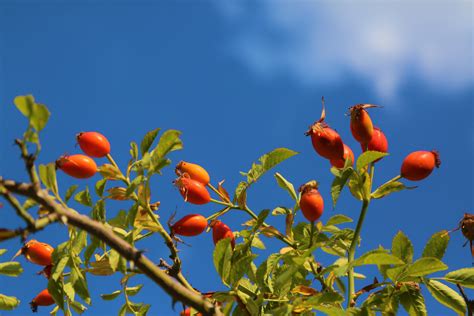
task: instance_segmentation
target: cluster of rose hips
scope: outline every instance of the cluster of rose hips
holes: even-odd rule
[[[336,168],[343,168],[349,159],[349,166],[354,164],[354,155],[350,147],[343,142],[339,134],[325,122],[325,111],[323,102],[323,110],[320,119],[313,124],[306,133],[307,136],[311,136],[312,145],[317,153],[324,158],[328,159],[331,165]],[[375,151],[385,153],[388,151],[388,141],[381,129],[374,127],[371,119],[367,111],[368,108],[379,107],[371,104],[358,104],[349,108],[350,112],[350,129],[354,138],[360,145],[363,152],[368,151]],[[429,176],[435,167],[439,167],[440,163],[439,155],[437,151],[416,151],[409,154],[403,161],[400,173],[400,177],[413,181],[419,181]],[[318,191],[318,186],[316,181],[312,181],[300,187],[301,194],[300,207],[306,219],[311,222],[318,220],[322,215],[324,207],[324,202],[322,197]]]
[[[186,202],[199,205],[205,204],[210,202],[211,198],[206,186],[210,186],[210,177],[208,173],[204,168],[197,164],[182,161],[176,166],[175,171],[178,177],[174,182]],[[172,235],[191,236],[196,236],[204,232],[208,225],[208,220],[203,216],[199,214],[189,214],[179,220],[171,226]],[[232,247],[235,247],[235,238],[231,229],[221,221],[215,219],[211,224],[214,244],[224,238],[230,238]]]
[[[110,144],[106,137],[97,132],[82,132],[77,135],[76,138],[79,145],[86,155],[78,154],[61,156],[56,162],[56,167],[60,169],[70,176],[81,179],[89,178],[95,175],[97,171],[97,166],[95,162],[91,157],[100,158],[107,156],[110,152]]]
[[[78,134],[76,138],[79,145],[86,155],[79,154],[62,156],[56,162],[56,166],[70,176],[81,179],[90,178],[97,172],[97,166],[95,162],[91,157],[99,158],[104,157],[110,154],[110,144],[105,136],[97,132],[83,132]],[[211,201],[210,195],[206,187],[210,182],[210,177],[206,170],[199,165],[182,161],[176,167],[176,172],[179,177],[174,182],[186,202],[199,205],[205,204]],[[172,235],[190,236],[196,236],[203,232],[208,226],[208,222],[206,218],[199,214],[189,214],[179,220],[171,226],[171,231]],[[231,238],[232,248],[235,244],[235,239],[231,229],[225,224],[220,221],[216,220],[211,223],[213,231],[213,239],[215,243],[224,238]]]
[[[39,274],[44,275],[48,280],[51,276],[52,264],[52,255],[54,248],[48,244],[40,242],[36,240],[31,240],[26,242],[22,248],[17,252],[14,258],[20,255],[24,255],[26,259],[32,263],[39,265],[44,266],[44,268]],[[37,312],[38,306],[49,306],[55,303],[47,288],[39,293],[30,303],[31,308],[33,312]]]

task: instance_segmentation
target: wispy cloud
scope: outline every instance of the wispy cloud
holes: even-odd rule
[[[272,77],[279,74],[289,74],[303,84],[333,83],[342,79],[349,73],[367,80],[381,97],[392,98],[407,80],[417,80],[438,89],[453,91],[471,86],[474,81],[473,54],[473,2],[469,1],[369,1],[365,2],[343,1],[285,1],[273,0],[263,1],[256,5],[245,1],[219,0],[217,5],[221,12],[235,28],[236,34],[231,46],[234,54],[254,71],[264,77]]]

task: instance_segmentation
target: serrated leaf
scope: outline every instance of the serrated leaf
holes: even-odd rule
[[[98,180],[95,185],[95,191],[98,196],[102,198],[103,196],[104,191],[106,186],[107,180],[108,179],[104,178],[99,180]]]
[[[152,157],[163,158],[169,153],[173,151],[179,150],[183,148],[183,144],[180,138],[181,132],[176,130],[166,130],[161,136],[159,140],[158,144],[151,154]]]
[[[90,295],[88,289],[87,283],[85,277],[76,265],[73,265],[73,267],[71,267],[71,272],[70,281],[72,284],[75,291],[79,296],[82,299],[88,304],[92,303],[91,302]]]
[[[353,222],[353,220],[349,217],[342,214],[335,214],[337,215],[333,215],[327,222],[325,226],[337,225],[340,224]]]
[[[108,180],[119,180],[123,179],[123,177],[121,172],[116,166],[107,163],[100,166],[99,166],[98,170],[102,177]]]
[[[74,196],[74,200],[83,205],[91,207],[92,205],[92,200],[89,192],[89,188],[86,186],[85,190],[79,192]]]
[[[463,298],[455,291],[449,287],[440,282],[433,280],[428,280],[426,283],[428,289],[432,296],[442,304],[451,309],[461,316],[466,314],[467,307],[465,302]]]
[[[342,191],[348,180],[353,173],[355,171],[351,168],[348,168],[343,170],[340,174],[340,175],[336,176],[333,181],[331,187],[331,194],[333,203],[333,207],[335,207],[339,198],[340,194]]]
[[[144,181],[145,177],[140,175],[131,181],[131,182],[126,191],[126,195],[129,196],[133,193],[140,183],[141,183]]]
[[[65,199],[64,199],[66,203],[68,202],[76,190],[77,190],[78,186],[79,185],[74,185],[70,186],[67,190],[65,195]]]
[[[398,181],[393,181],[395,182],[391,182],[384,184],[378,188],[371,194],[371,198],[375,199],[379,199],[384,197],[392,193],[401,191],[407,189],[414,189],[417,187],[406,187],[403,183]]]
[[[62,280],[59,279],[57,280],[50,278],[48,282],[48,291],[53,298],[55,302],[59,307],[59,308],[64,310],[64,293]]]
[[[83,230],[80,230],[78,234],[76,236],[72,244],[72,249],[71,249],[74,255],[78,256],[87,245],[87,232]]]
[[[80,303],[76,301],[72,301],[71,300],[70,305],[75,312],[80,315],[86,311],[88,309],[85,306]]]
[[[14,99],[14,103],[23,115],[29,119],[30,123],[37,131],[41,131],[46,125],[48,121],[50,115],[49,111],[45,105],[36,103],[32,95],[25,96],[18,96]]]
[[[118,297],[123,292],[120,290],[116,290],[118,291],[115,291],[109,294],[100,294],[100,295],[103,300],[112,300]]]
[[[275,173],[275,177],[279,186],[288,192],[292,199],[296,201],[298,200],[298,195],[297,195],[295,190],[293,184],[287,180],[279,173]]]
[[[282,162],[298,153],[289,149],[285,148],[277,148],[259,158],[259,163],[254,163],[251,168],[247,173],[247,183],[252,183],[257,181],[263,174],[277,165]]]
[[[54,163],[50,163],[47,165],[39,165],[39,172],[40,178],[43,184],[57,196],[58,194],[58,189],[56,177],[56,170],[55,165]]]
[[[404,262],[397,257],[393,255],[383,251],[379,251],[375,250],[377,251],[370,251],[353,261],[353,266],[368,265],[368,264],[385,265],[400,265],[404,263]]]
[[[413,259],[413,251],[414,253],[413,247],[411,242],[405,234],[401,231],[399,231],[392,241],[392,254],[396,256],[402,260],[406,263],[411,263]]]
[[[225,238],[218,241],[213,252],[213,259],[214,265],[224,284],[228,286],[228,280],[231,267],[232,250],[231,245],[231,238]]]
[[[117,200],[121,201],[130,199],[132,198],[128,195],[127,194],[127,189],[122,187],[112,187],[114,188],[109,188],[107,191],[109,195],[106,197],[113,200]]]
[[[427,275],[435,272],[445,270],[448,268],[443,262],[436,258],[430,257],[424,257],[417,260],[411,265],[407,268],[406,274],[407,276],[416,277]]]
[[[156,129],[150,131],[146,133],[140,145],[140,147],[142,155],[144,155],[149,149],[153,143],[156,137],[161,129],[160,128],[156,128]]]
[[[474,288],[474,268],[462,268],[464,269],[455,270],[448,273],[444,276],[444,280],[445,280],[452,283],[461,285],[462,286],[470,288]]]
[[[0,275],[4,275],[12,277],[16,277],[22,273],[24,271],[23,270],[20,263],[18,262],[2,262],[4,263],[0,263]]]
[[[110,268],[114,271],[116,271],[120,260],[120,255],[116,250],[112,249],[109,254],[109,260]]]
[[[445,231],[441,231],[432,235],[430,239],[427,243],[423,251],[422,257],[434,257],[441,260],[443,257],[448,245],[450,238],[449,234]]]
[[[366,151],[358,157],[356,164],[356,169],[359,171],[370,164],[371,163],[379,159],[388,155],[388,153],[384,153],[375,151]]]
[[[400,302],[404,308],[410,316],[426,316],[427,314],[425,303],[423,296],[420,291],[414,290],[410,290],[405,292],[400,295]]]
[[[361,201],[363,200],[362,185],[362,183],[360,179],[360,176],[354,172],[353,172],[349,178],[347,185],[352,195],[357,199]]]
[[[20,304],[20,300],[15,297],[11,296],[7,296],[3,294],[0,294],[0,310],[12,310],[16,308]]]

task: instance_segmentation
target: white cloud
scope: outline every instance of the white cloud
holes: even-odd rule
[[[392,98],[407,79],[416,79],[437,89],[450,90],[463,89],[472,85],[474,81],[473,60],[473,1],[369,1],[365,2],[337,1],[269,0],[251,4],[243,1],[218,0],[220,10],[236,29],[237,34],[233,41],[233,53],[253,70],[264,77],[271,77],[281,74],[289,74],[303,84],[332,83],[344,78],[349,73],[367,80],[381,97]]]

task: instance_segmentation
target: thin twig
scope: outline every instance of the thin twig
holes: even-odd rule
[[[4,197],[9,203],[16,211],[17,215],[23,219],[29,227],[33,227],[35,223],[35,219],[27,212],[16,198],[9,192],[6,189],[2,191],[0,187],[0,194],[4,196]]]
[[[460,284],[456,283],[457,286],[466,304],[468,311],[468,315],[471,316],[473,315],[473,309],[474,301],[468,299],[467,295],[466,295],[464,290],[462,286]]]

